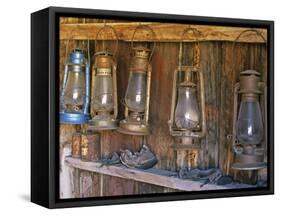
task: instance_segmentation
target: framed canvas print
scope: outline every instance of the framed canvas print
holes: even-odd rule
[[[31,99],[32,132],[31,149],[31,201],[49,208],[164,201],[273,194],[274,153],[274,108],[273,104],[274,76],[274,21],[217,18],[129,12],[51,7],[31,14]]]

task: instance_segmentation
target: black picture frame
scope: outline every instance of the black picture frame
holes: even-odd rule
[[[50,7],[36,12],[31,15],[31,201],[48,208],[54,208],[119,204],[153,202],[183,200],[245,196],[274,194],[274,21],[221,18],[193,16],[130,12],[102,10],[85,9]],[[59,73],[55,72],[59,70],[58,57],[59,59],[59,23],[58,19],[62,16],[72,16],[74,17],[124,19],[129,20],[137,18],[146,21],[153,21],[210,25],[266,28],[268,33],[268,127],[268,186],[264,188],[254,188],[216,191],[184,192],[147,195],[137,195],[91,198],[63,199],[59,199],[59,152],[59,127],[59,105]]]

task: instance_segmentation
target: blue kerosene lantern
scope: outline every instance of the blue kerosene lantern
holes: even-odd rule
[[[62,86],[62,90],[60,100],[60,123],[71,124],[82,124],[87,123],[90,118],[89,110],[90,100],[90,63],[89,59],[86,59],[85,55],[81,49],[74,49],[70,54],[65,64],[63,81]]]

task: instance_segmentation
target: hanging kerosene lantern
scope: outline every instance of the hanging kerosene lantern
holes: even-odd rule
[[[149,110],[150,92],[151,74],[152,70],[151,61],[155,47],[155,43],[154,41],[152,49],[142,46],[138,46],[134,47],[133,44],[134,37],[137,31],[141,30],[145,30],[150,31],[155,39],[155,33],[149,26],[145,25],[138,25],[133,34],[131,45],[132,56],[131,60],[128,85],[127,88],[124,102],[125,106],[125,119],[121,121],[118,130],[118,132],[126,134],[135,135],[149,135],[149,123],[148,125]]]
[[[232,146],[235,153],[234,163],[232,164],[232,168],[238,170],[256,170],[264,168],[268,165],[264,160],[264,156],[266,152],[266,143],[267,139],[266,134],[266,115],[267,105],[266,84],[260,80],[260,73],[254,70],[246,70],[240,73],[239,83],[236,83],[234,90],[234,101],[233,124],[233,139]],[[262,38],[265,43],[266,41],[262,34],[255,30],[246,30],[241,32],[234,42],[233,47],[234,49],[235,44],[244,33],[253,32]],[[264,113],[261,112],[261,103],[263,108]]]
[[[206,133],[205,104],[204,81],[203,72],[199,69],[200,57],[200,51],[197,36],[201,33],[197,30],[189,27],[184,30],[182,36],[182,40],[184,35],[189,32],[193,33],[193,34],[196,39],[193,51],[193,65],[190,66],[186,65],[182,65],[182,47],[183,45],[181,40],[180,44],[179,53],[179,66],[174,70],[173,87],[170,119],[168,123],[170,134],[175,137],[175,143],[171,146],[177,151],[177,169],[186,168],[189,170],[198,167],[198,164],[200,145],[194,141],[204,137]]]
[[[117,52],[118,46],[118,40],[116,32],[112,26],[106,25],[98,31],[95,44],[96,44],[95,63],[92,70],[92,79],[93,91],[91,103],[92,105],[92,118],[89,122],[89,129],[96,130],[111,130],[117,128],[117,114],[118,110],[117,95],[117,87],[116,74],[117,64],[115,58]],[[116,38],[116,44],[115,49],[113,53],[111,53],[105,49],[103,40],[103,51],[97,51],[98,49],[97,42],[99,34],[106,29],[110,29],[114,34]]]
[[[69,39],[66,45],[66,53],[64,70],[64,74],[60,99],[60,123],[73,124],[82,124],[87,123],[90,118],[89,110],[90,96],[90,69],[89,46],[89,41],[87,41],[88,53],[88,59],[86,58],[84,50],[80,48],[76,48],[72,50],[72,51],[67,58],[68,53]]]

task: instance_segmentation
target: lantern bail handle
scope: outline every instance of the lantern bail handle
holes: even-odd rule
[[[151,61],[153,54],[155,50],[156,44],[156,35],[153,29],[148,25],[139,24],[135,29],[132,36],[131,43],[131,50],[133,50],[133,45],[136,32],[142,29],[152,33],[153,46],[151,50],[151,53],[149,58],[149,62]]]
[[[180,42],[179,57],[179,65],[181,69],[182,61],[182,46],[185,34],[189,33],[187,32],[192,32],[195,39],[194,38],[195,46],[194,48],[195,52],[194,58],[193,60],[193,64],[195,67],[199,67],[200,60],[200,56],[199,41],[198,36],[202,36],[202,33],[197,29],[189,26],[185,28],[181,36]]]
[[[118,49],[118,36],[116,31],[112,26],[108,25],[105,22],[104,25],[102,28],[101,27],[97,33],[95,41],[95,50],[96,54],[98,52],[97,49],[98,37],[101,32],[106,30],[107,29],[112,31],[115,37],[115,47],[113,53],[113,57],[117,57],[116,56]],[[103,42],[103,52],[105,51],[104,48],[104,39]]]
[[[71,30],[69,38],[67,41],[66,45],[65,56],[65,64],[67,63],[68,49],[70,40],[75,40],[73,39],[74,37],[73,32],[75,32],[75,31],[80,29],[79,25],[76,26]],[[90,52],[89,39],[87,39],[87,48],[88,64],[90,64]],[[88,36],[87,38],[89,38]]]
[[[238,40],[242,37],[241,36],[248,32],[256,33],[256,35],[260,37],[264,42],[265,43],[267,43],[267,41],[261,32],[255,29],[248,29],[241,31],[234,41],[233,44],[234,45],[238,42],[240,41]]]
[[[264,43],[267,43],[267,41],[261,32],[255,29],[248,29],[241,31],[238,36],[237,36],[233,42],[232,47],[232,53],[233,55],[236,44],[240,41],[239,40],[243,34],[244,35],[246,33],[250,33],[248,32],[254,33],[262,39]],[[234,70],[234,61],[232,61],[231,68],[232,73]]]

